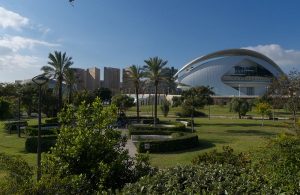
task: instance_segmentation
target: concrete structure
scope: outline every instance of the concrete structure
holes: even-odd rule
[[[109,88],[111,90],[113,95],[114,95],[120,92],[120,69],[116,68],[108,67],[104,67],[104,86],[102,87]]]
[[[185,89],[192,87],[201,86],[201,85],[213,87],[216,96],[258,96],[263,95],[266,91],[273,78],[277,78],[284,74],[278,65],[269,58],[255,51],[244,49],[230,49],[226,50],[220,51],[195,59],[187,64],[176,73],[178,88]]]
[[[122,76],[123,80],[122,85],[122,89],[123,93],[135,93],[135,88],[133,83],[128,75],[128,68],[126,68],[122,70]]]
[[[87,69],[86,74],[86,89],[92,91],[96,90],[96,89],[100,88],[100,69],[99,69],[95,67],[93,68],[91,68]]]
[[[79,68],[71,68],[74,70],[76,79],[76,86],[77,90],[84,90],[93,91],[98,88],[100,87],[100,69],[99,69],[95,67],[94,68],[90,68],[86,70]]]

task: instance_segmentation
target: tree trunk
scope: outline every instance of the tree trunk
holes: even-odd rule
[[[138,85],[136,88],[136,105],[137,119],[138,124],[140,122],[139,111],[139,96]]]
[[[58,79],[59,85],[58,101],[58,111],[60,111],[62,107],[62,80],[60,79]]]
[[[69,94],[68,99],[68,103],[71,104],[72,102],[72,88],[70,86],[69,91],[69,92],[68,96]]]
[[[158,84],[155,83],[155,92],[154,107],[154,125],[156,128],[157,120],[156,122],[157,118],[157,92]]]

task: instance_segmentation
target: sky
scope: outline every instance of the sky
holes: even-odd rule
[[[12,82],[16,80],[29,79],[41,73],[40,68],[47,64],[49,53],[55,50],[65,52],[74,59],[74,67],[82,68],[99,67],[102,71],[104,66],[123,68],[133,64],[144,66],[144,60],[156,56],[168,61],[168,65],[180,68],[193,59],[219,50],[233,48],[246,48],[260,52],[271,58],[287,73],[294,68],[299,69],[300,61],[300,14],[299,10],[300,1],[294,0],[200,0],[91,0],[76,0],[72,6],[67,0],[0,0],[0,82]]]

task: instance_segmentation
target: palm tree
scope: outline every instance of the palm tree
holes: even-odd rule
[[[148,60],[144,60],[144,62],[147,64],[144,66],[145,70],[145,76],[152,82],[153,82],[155,89],[155,98],[154,102],[155,106],[154,111],[154,125],[155,127],[157,123],[156,118],[157,120],[157,95],[158,85],[160,81],[164,80],[165,76],[163,69],[165,65],[166,65],[168,61],[164,61],[163,59],[156,57],[151,58],[151,56]]]
[[[74,87],[75,82],[76,84],[76,78],[75,74],[74,69],[69,68],[66,72],[65,75],[65,80],[68,91],[68,102],[69,104],[72,103],[72,98]]]
[[[136,96],[136,105],[137,119],[138,123],[140,121],[139,114],[139,91],[141,80],[144,74],[141,67],[136,65],[132,65],[127,69],[125,73],[128,77],[130,81],[134,84]]]
[[[49,58],[48,65],[42,67],[41,70],[43,71],[48,75],[57,80],[58,92],[58,109],[60,110],[62,107],[62,84],[65,78],[66,73],[70,67],[73,63],[72,61],[72,57],[67,57],[65,51],[62,55],[62,53],[57,51],[54,51],[54,54],[50,53],[48,57]]]

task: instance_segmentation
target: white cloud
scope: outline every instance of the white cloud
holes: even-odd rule
[[[21,27],[28,25],[29,21],[29,19],[20,15],[20,14],[10,11],[2,7],[0,7],[0,27],[4,28],[4,29],[8,28],[12,28],[18,30],[20,30]]]
[[[280,45],[276,44],[271,44],[267,45],[265,45],[249,46],[244,48],[256,51],[261,53],[265,55],[271,59],[283,68],[287,70],[286,66],[287,67],[291,68],[300,65],[300,52],[299,50],[287,49],[282,48]]]
[[[28,68],[32,67],[36,67],[40,66],[42,59],[39,58],[35,56],[25,55],[23,55],[12,53],[8,55],[0,55],[0,70],[11,71],[11,70]]]
[[[26,55],[22,54],[22,51],[26,51],[28,54],[28,50],[30,50],[36,47],[56,47],[60,46],[59,44],[55,44],[44,41],[18,36],[11,36],[5,35],[4,37],[0,37],[0,70],[3,71],[10,71],[16,68],[21,69],[23,69],[41,66],[42,62],[46,61],[45,60],[38,57],[33,54],[29,55]]]
[[[35,39],[27,38],[19,36],[11,36],[5,35],[7,36],[0,37],[0,47],[5,47],[10,49],[14,52],[16,52],[21,49],[31,49],[35,47],[36,46],[56,47],[60,46],[59,44],[55,44],[44,41],[37,40]]]

